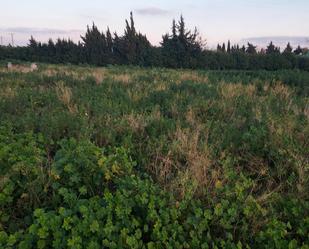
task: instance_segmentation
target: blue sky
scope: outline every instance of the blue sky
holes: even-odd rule
[[[130,11],[134,11],[136,26],[141,32],[146,34],[153,44],[157,44],[161,39],[161,35],[169,31],[172,19],[177,18],[182,12],[189,28],[197,27],[201,34],[207,41],[209,45],[229,39],[237,41],[243,38],[266,36],[309,36],[309,0],[197,0],[193,1],[185,0],[115,0],[111,1],[97,0],[55,0],[51,1],[39,0],[1,0],[0,17],[0,34],[4,43],[10,42],[10,33],[14,33],[15,43],[22,44],[27,42],[28,37],[32,34],[39,40],[47,40],[48,37],[69,36],[76,40],[85,29],[87,24],[94,22],[103,30],[108,26],[114,31],[122,34],[124,27],[124,19],[128,17]]]

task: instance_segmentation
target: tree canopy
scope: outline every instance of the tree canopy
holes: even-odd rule
[[[159,46],[153,46],[149,41],[146,36],[137,30],[134,19],[132,11],[129,19],[125,20],[125,28],[122,35],[112,32],[108,26],[106,31],[100,31],[94,22],[91,26],[88,26],[85,34],[81,36],[81,41],[76,43],[69,39],[58,39],[54,42],[51,38],[45,43],[39,42],[32,35],[26,47],[0,46],[0,59],[15,59],[31,61],[38,61],[52,63],[61,63],[88,64],[102,66],[112,64],[125,65],[154,66],[176,68],[230,69],[238,69],[245,70],[262,69],[271,70],[301,68],[299,69],[309,70],[308,56],[305,56],[307,50],[299,46],[294,50],[289,42],[281,54],[280,48],[276,46],[271,41],[265,50],[260,48],[249,42],[247,45],[231,44],[230,40],[217,45],[216,51],[205,48],[205,43],[199,34],[197,28],[189,29],[186,24],[183,16],[181,15],[178,21],[173,20],[170,33],[163,35]]]

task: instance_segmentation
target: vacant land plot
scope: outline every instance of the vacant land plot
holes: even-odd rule
[[[101,68],[39,65],[39,70],[34,72],[0,70],[0,248],[309,248],[309,73],[294,71],[265,72],[168,70],[164,69],[145,69],[125,67],[113,67]]]

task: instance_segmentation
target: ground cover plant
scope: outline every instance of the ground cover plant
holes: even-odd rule
[[[309,90],[309,73],[304,71],[204,71],[159,69],[148,69],[114,66],[102,68],[41,64],[38,71],[32,72],[9,71],[3,67],[0,71],[0,248],[304,248],[309,248],[309,156]]]

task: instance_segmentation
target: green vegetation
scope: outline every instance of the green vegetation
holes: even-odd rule
[[[87,30],[85,35],[81,37],[81,42],[75,43],[71,40],[62,39],[58,38],[56,42],[51,39],[46,43],[40,42],[31,37],[28,46],[20,47],[4,46],[0,46],[0,59],[11,60],[35,61],[49,63],[59,63],[86,64],[99,66],[114,65],[131,65],[149,67],[182,68],[196,69],[227,70],[235,69],[238,70],[267,70],[271,71],[287,69],[296,69],[309,71],[309,67],[308,48],[302,48],[299,46],[293,50],[289,42],[285,48],[276,47],[271,41],[267,48],[259,50],[257,47],[249,43],[245,46],[241,47],[237,44],[232,45],[228,40],[227,49],[224,42],[222,45],[218,44],[216,51],[207,49],[203,40],[200,36],[196,28],[192,31],[188,30],[182,15],[177,23],[174,19],[172,25],[171,34],[163,34],[160,46],[153,46],[148,40],[146,36],[137,31],[132,12],[129,20],[126,20],[126,26],[123,35],[111,34],[109,27],[106,32],[101,32],[93,22],[91,27],[87,26]]]
[[[201,71],[115,67],[99,68],[67,66],[40,65],[37,72],[21,72],[23,67],[0,70],[0,248],[8,249],[47,248],[249,248],[309,248],[309,88],[309,71]]]

